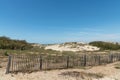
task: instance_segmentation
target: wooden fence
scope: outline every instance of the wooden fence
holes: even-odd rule
[[[49,56],[33,55],[9,55],[8,63],[6,71],[6,73],[21,72],[28,72],[42,70],[58,69],[73,68],[88,66],[94,66],[99,65],[106,64],[118,61],[120,61],[120,54],[108,54],[100,55],[96,54],[98,55],[94,54],[96,55],[85,55],[69,56]]]

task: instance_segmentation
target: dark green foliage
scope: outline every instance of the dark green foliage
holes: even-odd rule
[[[8,55],[7,50],[4,54],[5,56],[9,56],[9,53]]]
[[[0,37],[0,49],[7,49],[18,50],[16,49],[20,50],[24,50],[32,48],[31,44],[28,43],[24,40],[13,40],[7,37]]]
[[[100,41],[96,41],[88,43],[91,45],[96,46],[100,48],[102,49],[100,50],[119,50],[120,49],[120,45],[117,43],[113,43]]]

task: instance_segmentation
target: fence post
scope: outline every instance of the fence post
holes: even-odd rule
[[[98,64],[101,65],[101,57],[102,56],[98,55]]]
[[[84,62],[83,66],[86,66],[86,63],[87,59],[86,61],[87,56],[85,54],[84,57]]]
[[[69,56],[67,56],[67,68],[69,68]]]
[[[11,56],[9,55],[8,59],[7,70],[6,68],[6,73],[7,75],[10,71],[11,61]]]
[[[120,52],[118,55],[118,61],[120,61]]]
[[[42,56],[40,56],[40,70],[42,70]]]
[[[110,63],[114,62],[113,61],[113,54],[110,54]]]
[[[117,61],[119,61],[119,54],[117,52]]]

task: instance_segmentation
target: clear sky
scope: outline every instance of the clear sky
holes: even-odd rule
[[[0,0],[0,36],[6,36],[15,39],[23,39],[33,43],[57,43],[69,41],[75,41],[86,42],[98,40],[109,41],[116,41],[120,42],[120,0]]]

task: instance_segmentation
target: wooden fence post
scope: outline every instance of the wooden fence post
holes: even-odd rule
[[[113,61],[113,54],[110,54],[110,63],[114,62]]]
[[[117,61],[119,61],[119,54],[117,52]]]
[[[84,57],[84,62],[83,66],[86,66],[86,63],[87,59],[86,61],[87,56],[85,54]]]
[[[69,56],[67,56],[67,68],[69,68]]]
[[[98,59],[98,65],[101,65],[101,56],[99,54]]]
[[[120,52],[118,55],[118,61],[120,61]]]
[[[7,75],[10,71],[11,63],[11,56],[9,55],[8,59],[7,70],[6,68],[6,73]]]
[[[42,56],[40,56],[40,70],[42,70]]]

